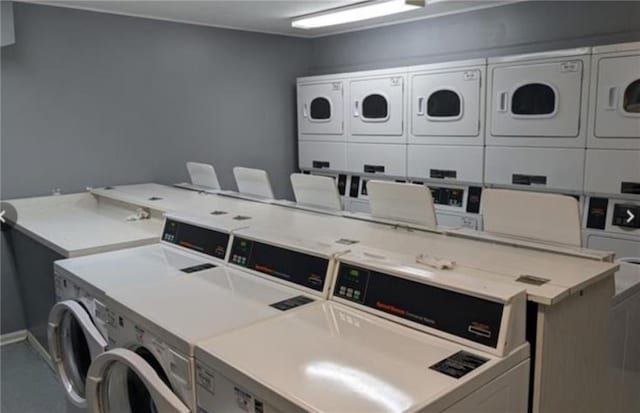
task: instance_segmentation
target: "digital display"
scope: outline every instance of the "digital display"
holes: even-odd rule
[[[185,223],[167,219],[163,231],[162,240],[170,243],[214,257],[221,259],[225,258],[229,240],[229,234],[222,232]]]
[[[329,259],[319,257],[264,243],[237,237],[234,240],[228,262],[280,279],[318,291],[323,291],[329,264]]]
[[[484,345],[495,348],[497,345],[503,310],[502,304],[433,286],[346,264],[340,264],[334,292],[334,296],[344,299],[432,328]]]

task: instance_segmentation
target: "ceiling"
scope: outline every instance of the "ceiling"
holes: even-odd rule
[[[439,0],[428,0],[425,8],[390,16],[354,23],[312,30],[304,30],[291,27],[291,18],[356,3],[362,2],[362,0],[251,0],[222,1],[218,0],[109,0],[21,0],[27,2],[94,11],[218,27],[302,37],[316,37],[438,16],[483,8],[494,7],[514,2],[511,0],[485,0],[481,1]]]

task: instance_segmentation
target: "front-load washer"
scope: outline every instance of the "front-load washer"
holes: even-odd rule
[[[145,286],[173,278],[180,278],[189,274],[219,265],[226,257],[231,231],[247,225],[246,221],[238,222],[229,215],[200,217],[185,215],[167,214],[161,240],[158,244],[56,261],[54,267],[57,302],[50,311],[48,329],[50,355],[63,386],[67,399],[68,411],[86,409],[86,395],[85,390],[86,376],[90,363],[108,347],[105,306],[104,301],[105,295],[114,290]]]
[[[198,381],[196,391],[198,412],[252,413],[297,412],[455,412],[468,411],[523,412],[527,410],[529,370],[529,346],[525,341],[525,294],[523,289],[496,282],[471,278],[458,271],[433,270],[389,262],[372,264],[370,255],[358,253],[341,256],[330,300],[209,339],[196,347],[196,363],[199,374],[207,379]]]
[[[286,245],[270,245],[242,239],[233,243],[233,251],[229,259],[242,266],[257,268],[256,272],[226,267],[203,271],[190,277],[185,277],[134,289],[120,289],[107,296],[109,345],[113,350],[102,353],[92,362],[87,378],[87,394],[90,411],[95,413],[159,411],[168,413],[172,412],[195,411],[195,387],[196,373],[193,361],[193,349],[197,342],[220,333],[251,324],[326,297],[334,267],[334,256],[347,249],[340,245],[332,247],[325,244],[308,242],[302,247],[297,239]],[[239,248],[248,248],[253,255],[240,255]],[[207,378],[198,374],[199,381]]]

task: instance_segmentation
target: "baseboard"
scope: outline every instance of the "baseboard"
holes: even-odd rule
[[[28,330],[20,330],[13,332],[9,333],[0,335],[0,346],[14,343],[22,341],[27,339],[28,334]]]
[[[49,366],[51,369],[55,371],[55,368],[51,358],[48,352],[34,336],[29,332],[27,332],[26,338],[29,343],[32,347],[41,357]]]

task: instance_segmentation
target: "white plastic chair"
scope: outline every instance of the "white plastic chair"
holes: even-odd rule
[[[233,171],[239,193],[266,199],[274,199],[274,195],[268,173],[265,170],[241,167],[234,167]]]
[[[299,205],[309,207],[317,208],[332,211],[342,211],[342,203],[335,180],[330,177],[312,175],[308,174],[294,173],[290,178],[296,201]]]
[[[186,166],[190,177],[191,183],[193,185],[200,188],[218,190],[221,188],[214,168],[212,165],[208,164],[193,162],[187,162]]]
[[[500,189],[485,189],[482,194],[482,200],[484,231],[490,233],[528,239],[538,241],[549,242],[581,247],[581,227],[578,201],[573,197],[564,195]]]
[[[406,183],[398,183],[389,181],[371,180],[367,182],[367,189],[371,210],[371,215],[375,217],[391,220],[419,224],[431,229],[437,229],[437,220],[432,198],[431,191],[426,186]]]

